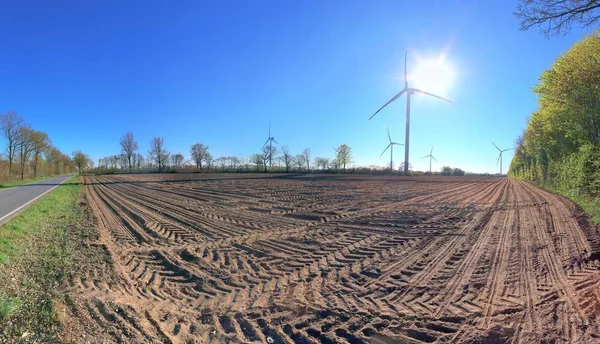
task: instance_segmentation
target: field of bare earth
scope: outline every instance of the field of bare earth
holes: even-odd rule
[[[600,341],[600,272],[597,261],[588,258],[591,253],[600,251],[600,233],[570,201],[518,180],[476,177],[379,177],[344,175],[174,174],[166,175],[121,175],[84,177],[87,201],[96,217],[98,236],[94,246],[106,252],[105,263],[86,266],[71,282],[68,301],[71,316],[87,334],[86,341],[141,343],[366,343],[376,332],[395,338],[401,343],[580,343]]]

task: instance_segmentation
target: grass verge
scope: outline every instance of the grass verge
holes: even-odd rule
[[[598,200],[587,197],[582,197],[580,196],[576,197],[568,195],[562,195],[568,198],[573,202],[579,205],[585,212],[587,214],[592,218],[595,224],[600,224],[600,201]]]
[[[33,178],[26,179],[22,180],[18,180],[4,181],[0,182],[0,189],[8,188],[21,185],[38,181],[50,178],[55,176],[57,175],[51,175],[49,176],[44,176]]]
[[[0,343],[22,342],[26,337],[28,342],[57,342],[60,330],[61,311],[59,306],[64,296],[64,283],[74,271],[72,244],[67,240],[70,232],[75,231],[86,215],[80,203],[83,197],[81,185],[77,182],[80,177],[73,177],[66,183],[56,188],[19,215],[0,227],[0,282],[0,320]]]
[[[591,197],[580,195],[575,192],[569,192],[561,190],[553,186],[548,184],[542,185],[535,183],[533,183],[539,187],[549,191],[563,196],[567,198],[571,201],[579,206],[586,214],[590,216],[595,224],[600,224],[600,199],[596,199]]]

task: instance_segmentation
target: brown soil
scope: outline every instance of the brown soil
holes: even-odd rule
[[[367,343],[372,335],[380,333],[407,343],[474,343],[595,342],[599,340],[600,274],[597,262],[587,259],[600,238],[597,230],[583,221],[577,208],[567,200],[520,181],[501,178],[435,177],[409,178],[348,176],[188,175],[87,176],[85,186],[89,202],[97,218],[98,246],[109,253],[106,264],[95,264],[72,281],[69,302],[72,318],[87,335],[86,342],[242,343]]]

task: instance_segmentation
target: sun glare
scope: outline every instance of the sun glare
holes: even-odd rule
[[[455,74],[448,62],[446,61],[444,56],[433,59],[418,59],[418,62],[408,77],[410,86],[440,96],[447,96]]]

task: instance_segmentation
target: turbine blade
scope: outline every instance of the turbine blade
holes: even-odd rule
[[[396,143],[397,142],[392,142],[392,145],[395,145],[404,146],[404,144]]]
[[[514,149],[515,148],[510,148],[502,150],[502,152],[507,151]]]
[[[405,84],[405,88],[408,88],[407,73],[407,51],[405,51],[405,61],[404,76]]]
[[[436,161],[436,163],[440,163],[437,161],[438,160],[434,158],[436,157],[431,156],[432,159]]]
[[[416,89],[412,89],[413,91],[421,93],[427,95],[435,97],[448,102],[451,103],[452,103],[451,101],[447,99],[433,94],[422,90]]]
[[[389,131],[389,128],[387,128],[388,137],[391,144],[392,141],[391,138]]]
[[[380,108],[369,118],[369,120],[371,119],[377,114],[384,108],[391,103],[397,99],[405,92],[406,92],[406,88],[405,88],[397,94]]]
[[[421,159],[429,157],[429,155],[422,157]]]
[[[274,138],[271,140],[277,144],[279,144]]]
[[[391,145],[390,143],[386,148],[380,155],[380,157],[388,150]]]
[[[430,155],[432,155],[432,153],[434,146],[432,146],[432,148],[430,152]]]
[[[498,151],[502,151],[497,147],[499,146],[496,146],[492,141],[492,144],[496,147]]]
[[[267,140],[263,146],[264,148],[268,142],[269,142],[270,138],[268,139]]]

